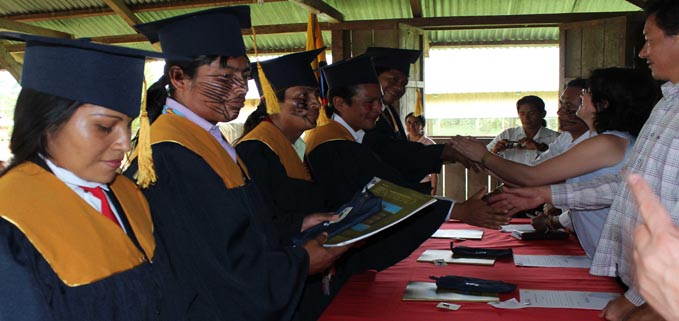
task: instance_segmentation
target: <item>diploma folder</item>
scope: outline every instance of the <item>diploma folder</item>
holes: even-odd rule
[[[337,212],[340,216],[340,220],[333,222],[324,222],[310,228],[293,238],[293,243],[298,246],[302,246],[308,240],[323,232],[328,232],[328,239],[324,245],[326,247],[335,247],[347,245],[369,237],[397,224],[437,201],[432,197],[375,177],[366,186],[362,192],[357,195],[350,201],[339,208]],[[375,201],[377,197],[381,202]],[[374,205],[379,202],[379,206]]]

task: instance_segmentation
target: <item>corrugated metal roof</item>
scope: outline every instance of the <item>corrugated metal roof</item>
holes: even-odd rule
[[[639,11],[639,8],[624,0],[420,0],[423,17],[439,17],[573,13]],[[427,32],[431,46],[466,44],[527,43],[534,42],[538,43],[558,41],[558,29],[553,27],[549,28],[534,28],[523,28],[451,30],[440,30]],[[73,34],[77,37],[92,37],[133,34],[134,30],[116,15],[99,15],[90,17],[46,20],[29,22],[30,24]],[[409,0],[325,0],[326,3],[344,14],[345,21],[413,18]],[[0,4],[0,15],[10,18],[17,15],[86,10],[108,10],[106,4],[101,0],[3,0]],[[253,26],[307,23],[307,11],[294,3],[287,1],[266,2],[260,5],[254,0],[251,6]],[[297,50],[305,44],[304,32],[262,35],[258,36],[258,48],[264,51],[283,51]],[[141,12],[135,14],[143,23],[208,8],[203,6],[198,8]],[[125,0],[132,9],[136,6],[169,4],[179,2],[170,0]],[[330,46],[331,42],[330,32],[326,30],[323,34],[326,45]],[[252,39],[249,35],[244,39],[248,48],[252,49]],[[152,48],[144,44],[135,44],[133,47]]]

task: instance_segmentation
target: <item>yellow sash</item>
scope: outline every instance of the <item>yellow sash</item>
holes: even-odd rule
[[[147,202],[134,183],[123,176],[117,175],[113,183],[109,185],[122,207],[124,213],[118,213],[126,216],[138,241],[145,253],[141,253],[121,228],[93,208],[55,176],[34,163],[27,162],[19,165],[0,178],[0,216],[18,228],[28,239],[48,263],[60,279],[68,286],[77,286],[91,283],[108,277],[114,274],[132,269],[146,261],[145,256],[152,259],[155,248],[152,220]]]
[[[229,189],[241,186],[245,184],[244,175],[248,176],[247,169],[242,161],[237,157],[237,164],[212,135],[197,125],[185,118],[174,114],[163,114],[151,125],[151,144],[169,142],[178,144],[190,150],[200,156],[222,179]]]
[[[239,143],[245,141],[249,141],[254,140],[259,141],[267,145],[279,158],[286,171],[287,176],[292,178],[311,181],[311,178],[306,167],[287,138],[283,134],[275,125],[267,121],[263,121],[258,125],[249,133],[241,139]]]
[[[355,139],[347,129],[337,122],[331,119],[326,125],[320,126],[307,132],[306,136],[304,138],[306,145],[306,149],[305,154],[307,155],[312,152],[315,148],[324,143],[329,141],[344,140],[355,142]]]

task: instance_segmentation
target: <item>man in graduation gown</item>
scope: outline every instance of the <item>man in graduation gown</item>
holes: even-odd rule
[[[367,146],[363,142],[365,131],[374,127],[377,119],[381,112],[381,104],[382,92],[370,56],[364,55],[352,59],[327,66],[322,69],[329,86],[328,98],[329,102],[328,110],[330,121],[327,125],[321,126],[309,131],[304,139],[307,145],[306,158],[313,177],[318,181],[329,209],[335,209],[350,198],[374,177],[379,177],[411,189],[419,183],[420,178],[408,177],[382,159]],[[482,191],[453,207],[450,217],[462,220],[470,224],[495,228],[510,221],[504,210],[491,208],[481,201]]]
[[[173,268],[186,289],[197,292],[194,304],[195,320],[289,320],[296,308],[308,275],[324,270],[340,254],[323,248],[319,239],[308,242],[304,247],[279,246],[279,236],[268,218],[269,207],[249,177],[248,170],[219,132],[217,122],[234,120],[243,106],[250,67],[245,52],[240,28],[250,28],[249,6],[213,9],[140,25],[139,29],[152,41],[160,40],[163,52],[195,57],[191,64],[168,61],[167,71],[159,87],[170,86],[170,96],[161,101],[162,113],[151,126],[151,140],[156,179],[154,184],[143,155],[143,136],[137,148],[137,157],[125,174],[138,178],[151,207],[160,241],[166,245]]]
[[[130,146],[129,124],[139,111],[145,57],[163,55],[133,49],[95,44],[83,40],[60,39],[12,33],[1,33],[0,38],[27,42],[21,82],[23,88],[17,102],[12,147],[14,157],[0,180],[0,320],[24,321],[73,320],[182,320],[189,301],[175,301],[172,275],[162,261],[162,248],[155,243],[153,225],[147,202],[132,181],[117,173],[116,158],[122,159]]]
[[[461,162],[466,168],[474,165],[447,144],[424,145],[420,143],[408,141],[399,113],[394,106],[405,93],[411,64],[417,61],[421,55],[422,50],[416,50],[376,47],[369,47],[364,54],[373,57],[376,72],[383,92],[381,113],[374,128],[367,129],[363,138],[363,143],[374,151],[386,163],[397,169],[409,180],[420,180],[431,173],[440,173],[443,161],[456,162]]]

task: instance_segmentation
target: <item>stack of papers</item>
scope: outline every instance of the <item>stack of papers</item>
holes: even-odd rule
[[[514,262],[516,266],[543,267],[557,267],[564,268],[562,267],[579,268],[590,268],[592,261],[588,256],[576,256],[554,255],[520,255],[514,254]]]
[[[514,231],[527,232],[533,232],[536,230],[529,224],[508,224],[510,225],[505,225],[501,227],[501,232],[505,232],[510,233]]]
[[[601,310],[612,300],[621,295],[617,293],[597,292],[571,291],[530,290],[521,288],[520,293],[521,302],[517,301],[515,298],[502,302],[491,302],[490,304],[497,308],[506,309],[539,308],[559,308],[582,309]]]
[[[425,250],[422,254],[417,260],[419,262],[432,262],[436,260],[443,260],[447,263],[461,264],[484,265],[492,266],[495,262],[495,258],[454,258],[451,250]]]
[[[476,294],[463,294],[447,290],[441,290],[437,289],[436,283],[430,282],[414,282],[410,281],[407,286],[402,300],[425,301],[455,301],[478,302],[496,302],[500,300],[497,294],[486,294],[482,293]]]
[[[459,229],[450,229],[446,230],[442,229],[438,229],[432,236],[432,238],[441,238],[462,239],[466,239],[481,240],[483,235],[483,230]]]

